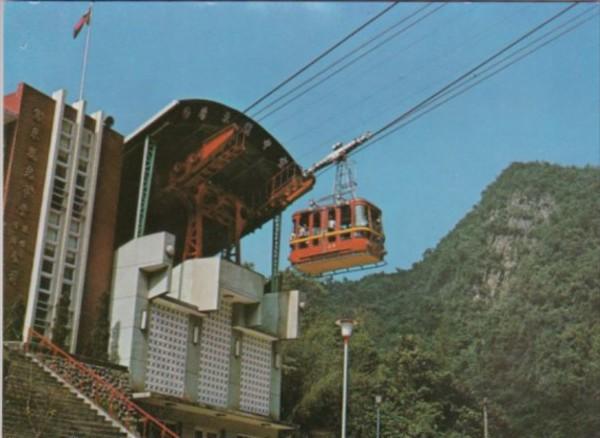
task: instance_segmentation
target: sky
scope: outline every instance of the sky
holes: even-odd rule
[[[385,272],[410,268],[428,248],[433,248],[480,199],[483,190],[512,162],[546,161],[563,165],[600,166],[600,20],[598,14],[589,21],[460,96],[353,156],[358,178],[358,193],[383,209],[387,251]],[[90,113],[102,109],[115,118],[115,129],[127,136],[174,99],[195,98],[212,99],[241,110],[370,18],[387,7],[389,3],[340,3],[98,2],[94,4],[85,95]],[[456,3],[444,4],[403,3],[396,6],[300,77],[292,87],[390,26],[425,6],[427,17],[283,109],[259,121],[261,125],[275,136],[302,166],[307,167],[327,154],[334,142],[351,140],[367,130],[374,131],[568,5],[531,3],[491,4]],[[70,103],[76,100],[79,88],[85,33],[73,40],[72,27],[89,6],[86,2],[6,2],[4,8],[4,93],[14,91],[18,83],[24,81],[47,94],[64,87]],[[271,224],[267,224],[241,242],[243,260],[254,263],[259,272],[270,274]],[[315,189],[284,212],[282,267],[287,267],[287,237],[291,231],[291,212],[332,191],[334,171],[320,174]],[[564,21],[588,9],[599,9],[599,5],[579,5],[564,15]]]

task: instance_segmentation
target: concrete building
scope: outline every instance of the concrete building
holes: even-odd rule
[[[102,111],[86,116],[86,103],[80,100],[69,106],[65,90],[56,91],[51,97],[21,82],[15,92],[4,97],[4,284],[4,315],[9,328],[4,337],[17,337],[31,328],[52,338],[61,330],[64,344],[72,351],[88,343],[98,316],[99,301],[110,288],[116,221],[116,206],[118,199],[123,138],[109,127],[110,121]]]
[[[281,380],[280,341],[298,337],[299,291],[264,293],[265,279],[253,271],[223,259],[219,256],[189,259],[177,265],[173,264],[175,241],[174,235],[162,232],[137,238],[122,246],[117,252],[112,296],[110,353],[112,360],[129,368],[135,401],[154,412],[184,438],[277,437],[279,431],[291,429],[288,425],[279,422]]]
[[[303,175],[301,168],[275,138],[246,115],[220,103],[201,99],[173,101],[128,136],[124,146],[124,159],[118,218],[118,243],[112,292],[110,358],[129,369],[135,399],[185,438],[217,438],[277,437],[279,432],[291,428],[280,422],[281,361],[280,342],[298,337],[299,291],[281,291],[276,283],[241,265],[240,240],[280,214],[283,209],[312,187],[315,178]],[[273,245],[265,244],[265,251],[273,250],[273,260],[278,260],[279,236],[274,232]]]

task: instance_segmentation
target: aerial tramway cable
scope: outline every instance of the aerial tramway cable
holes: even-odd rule
[[[366,47],[370,44],[405,22],[425,9],[431,6],[431,4],[427,4],[410,14],[402,18],[397,22],[385,29],[339,58],[334,61],[321,70],[302,82],[264,106],[252,114],[252,117],[255,118],[265,111],[285,98],[328,71],[355,53]],[[398,36],[395,33],[394,36]]]
[[[465,39],[462,44],[455,46],[453,50],[449,52],[444,52],[443,56],[437,56],[427,60],[428,66],[439,65],[440,69],[450,57],[449,55],[453,54],[464,47],[466,42],[477,38],[483,34],[488,33],[490,29],[508,20],[511,16],[505,16],[500,19],[495,21],[493,25],[488,26],[483,30],[472,35]],[[301,132],[284,141],[283,144],[289,144],[300,138],[301,138],[318,128],[325,125],[333,119],[337,119],[344,116],[346,112],[335,111],[328,117],[319,120],[317,124],[308,127],[304,127]],[[378,87],[372,92],[365,96],[359,98],[345,107],[357,108],[360,105],[373,98],[390,87],[390,83],[385,83]],[[304,158],[310,155],[315,151],[323,148],[323,144],[327,145],[331,144],[340,136],[336,132],[331,138],[312,148],[298,158]],[[430,88],[434,83],[430,83],[425,86],[413,91],[401,99],[406,100],[410,97],[418,95],[423,91]],[[414,46],[434,34],[437,30],[402,47],[403,50]],[[315,104],[320,102],[331,95],[331,92],[308,105],[303,106],[294,116]],[[286,117],[270,124],[271,129],[281,123],[290,119],[292,117]],[[399,76],[394,79],[392,83],[396,84],[408,74],[402,72]],[[414,73],[424,69],[426,65],[424,65],[410,73]],[[340,84],[333,89],[348,85]],[[378,62],[375,66],[381,66],[382,62]],[[397,51],[391,56],[397,56]],[[372,66],[367,70],[373,70]],[[391,105],[386,105],[386,108]]]
[[[346,36],[312,60],[307,64],[273,88],[273,89],[258,99],[242,112],[246,113],[269,97],[295,78],[322,59],[338,47],[340,46],[365,28],[388,12],[400,2],[394,2],[383,10],[357,28],[355,29]]]
[[[549,39],[527,51],[514,59],[511,58],[535,44],[583,15],[587,14],[594,8],[590,8],[582,13],[557,27],[522,48],[499,61],[463,83],[439,96],[431,103],[438,102],[424,111],[419,113],[414,117],[406,121],[372,142],[368,145],[373,145],[432,111],[451,100],[463,94],[480,83],[492,77],[501,72],[530,55],[584,24],[600,14],[598,11],[591,15],[580,20],[571,26]],[[503,63],[505,64],[494,70],[493,69]],[[355,149],[357,153],[362,147]],[[492,72],[483,76],[483,74],[490,72]]]
[[[392,120],[371,134],[369,134],[369,138],[360,142],[352,150],[348,150],[348,156],[372,145],[396,131],[401,127],[398,127],[389,133],[383,134],[387,131],[432,104],[449,93],[451,93],[470,79],[478,76],[473,76],[477,71],[502,55],[538,31],[554,21],[576,6],[577,2],[564,8],[554,15],[536,26],[518,38],[502,48],[476,66],[452,81],[434,93]],[[514,63],[544,46],[552,41],[547,41],[516,60],[478,81],[473,86],[503,70]],[[473,87],[469,87],[451,96],[428,110],[428,112],[434,109]],[[561,36],[579,26],[588,20],[581,20],[578,24],[556,36],[553,40]],[[314,174],[320,174],[326,171],[328,168],[321,168]],[[509,55],[505,60],[513,56]]]
[[[468,71],[452,81],[445,86],[410,109],[392,120],[374,132],[372,137],[376,137],[423,107],[440,95],[474,73],[482,67],[486,65],[523,41],[533,34],[549,24],[576,6],[576,3],[566,7],[551,17],[541,23],[512,42],[502,48]]]
[[[447,4],[442,4],[407,25],[370,49],[362,53],[325,77],[283,103],[258,119],[258,121],[263,121],[263,120],[279,111],[306,94],[325,82],[343,71],[367,55],[373,52],[387,43],[433,14],[446,5]]]

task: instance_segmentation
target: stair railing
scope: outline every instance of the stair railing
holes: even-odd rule
[[[167,438],[179,438],[179,436],[159,420],[131,401],[124,392],[116,388],[92,369],[74,358],[44,336],[30,328],[28,340],[25,345],[25,351],[36,354],[42,363],[67,382],[106,411],[112,419],[123,425],[130,432],[140,434],[142,438],[154,437]]]

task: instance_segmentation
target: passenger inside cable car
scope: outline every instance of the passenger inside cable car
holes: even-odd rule
[[[381,262],[385,254],[384,239],[381,217],[381,211],[366,200],[359,198],[355,198],[336,205],[320,206],[315,206],[309,209],[297,212],[293,216],[294,229],[290,241],[291,253],[289,259],[293,266],[300,271],[309,275],[319,275],[326,272],[344,270],[355,267],[375,264]]]

